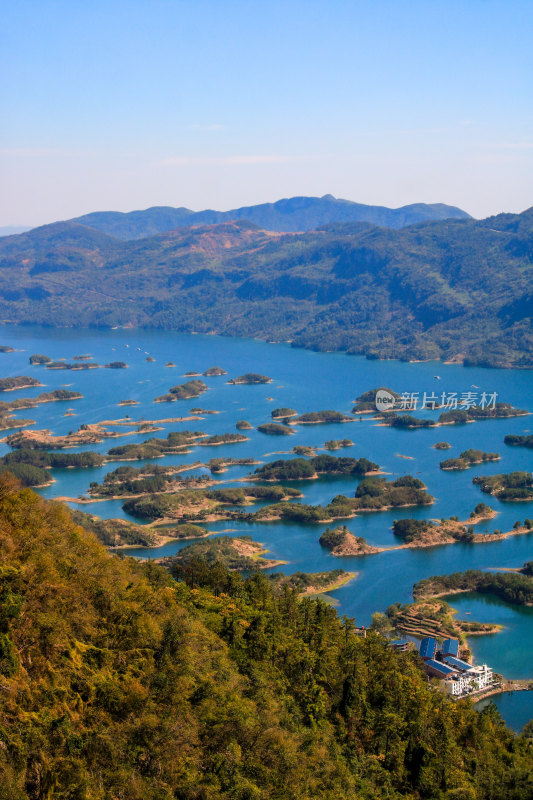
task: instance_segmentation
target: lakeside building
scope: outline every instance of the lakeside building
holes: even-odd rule
[[[458,658],[459,648],[459,640],[449,639],[445,640],[439,648],[435,639],[431,637],[427,637],[421,641],[419,653],[424,662],[424,668],[428,676],[438,678],[443,684],[443,688],[451,695],[455,697],[465,696],[484,689],[491,685],[493,681],[493,670],[485,664],[481,665],[472,665]]]
[[[398,652],[407,652],[413,645],[411,641],[400,639],[397,639],[389,641],[389,646],[394,650]]]

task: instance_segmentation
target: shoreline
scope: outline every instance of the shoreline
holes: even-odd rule
[[[309,352],[328,353],[339,353],[355,357],[359,357],[369,361],[387,362],[392,361],[402,364],[409,363],[431,363],[455,366],[462,365],[464,369],[464,361],[468,356],[462,353],[454,356],[444,356],[440,358],[422,359],[395,358],[391,357],[381,358],[368,358],[364,352],[358,353],[351,353],[341,348],[324,351],[318,351],[312,347],[299,344],[297,348],[291,349],[302,349]],[[176,333],[186,336],[198,335],[208,337],[217,336],[224,339],[226,338],[240,340],[251,339],[265,343],[282,345],[291,347],[293,339],[288,339],[272,341],[266,334],[262,335],[237,336],[213,331],[204,333],[176,328],[169,328],[162,331],[166,333]],[[94,330],[101,332],[110,332],[116,330],[123,330],[141,332],[154,332],[162,330],[151,326],[136,326],[129,323],[121,325],[96,325],[92,328],[75,324],[63,325],[54,325],[51,329],[62,330],[84,330],[89,333]],[[533,365],[517,365],[509,364],[503,365],[476,365],[477,368],[486,369],[509,370],[533,370]],[[9,320],[1,320],[0,325],[21,328],[25,328],[29,326],[46,327],[32,322]]]

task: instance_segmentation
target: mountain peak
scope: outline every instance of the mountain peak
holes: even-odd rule
[[[398,229],[417,223],[451,218],[458,219],[469,219],[469,215],[461,209],[443,204],[433,204],[417,203],[394,209],[383,206],[366,205],[335,197],[331,193],[321,197],[301,196],[281,199],[275,202],[242,207],[224,211],[210,209],[194,212],[187,208],[152,207],[143,211],[121,212],[95,212],[70,220],[124,240],[140,239],[171,230],[195,225],[214,224],[230,221],[246,220],[265,230],[280,232],[304,232],[334,223],[365,222],[382,227]]]

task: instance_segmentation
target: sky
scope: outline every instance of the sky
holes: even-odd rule
[[[250,0],[3,0],[0,36],[0,226],[43,224],[97,210],[125,211],[157,205],[226,209],[300,195],[332,195],[363,203],[396,207],[415,202],[441,202],[457,205],[479,218],[504,211],[519,212],[533,205],[533,2],[527,0],[292,0],[261,2]]]

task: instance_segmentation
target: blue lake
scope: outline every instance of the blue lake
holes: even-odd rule
[[[338,353],[317,353],[254,340],[134,330],[73,330],[2,326],[0,344],[16,347],[15,353],[0,354],[1,376],[29,375],[38,378],[47,386],[3,394],[2,400],[31,396],[65,386],[82,392],[83,400],[47,404],[17,414],[36,420],[35,429],[47,428],[57,435],[77,428],[81,424],[121,418],[127,413],[135,420],[186,416],[195,405],[220,412],[197,421],[167,424],[157,436],[184,429],[201,430],[209,434],[234,432],[237,420],[247,419],[254,427],[270,420],[271,409],[281,406],[293,407],[300,413],[332,408],[349,414],[356,396],[376,386],[387,386],[401,393],[497,392],[499,399],[533,412],[532,371],[502,371],[431,362],[410,364],[393,361],[374,361]],[[494,520],[477,526],[478,531],[510,530],[514,522],[533,515],[532,503],[501,503],[484,495],[472,483],[473,476],[532,469],[532,450],[504,446],[504,435],[532,432],[532,416],[410,431],[380,427],[365,415],[359,422],[331,425],[299,425],[291,437],[271,437],[252,430],[246,443],[216,447],[194,447],[189,455],[160,458],[157,464],[189,464],[220,456],[251,457],[265,462],[298,444],[322,447],[327,439],[352,438],[354,445],[335,454],[369,458],[393,477],[409,474],[422,478],[436,499],[432,507],[363,514],[346,522],[351,531],[380,546],[397,544],[390,528],[398,517],[439,518],[456,515],[465,520],[476,504],[486,500],[499,512]],[[317,543],[326,525],[307,524],[218,522],[209,525],[210,530],[234,530],[264,543],[274,557],[287,561],[284,571],[315,571],[341,567],[357,573],[357,578],[334,593],[340,612],[356,618],[358,624],[368,624],[372,612],[412,598],[412,585],[423,577],[473,568],[516,567],[533,558],[533,533],[487,544],[458,544],[418,550],[400,550],[362,558],[334,558]],[[502,623],[504,632],[470,640],[477,659],[510,677],[533,677],[533,609],[516,608],[487,597],[464,596],[451,600],[460,613],[471,612],[471,618]],[[53,470],[54,484],[40,492],[45,497],[84,495],[91,481],[99,481],[121,462],[90,470]],[[201,372],[215,364],[227,370],[228,376],[204,378],[210,389],[196,400],[154,405],[154,398],[185,379],[185,371]],[[28,364],[31,353],[43,353],[55,359],[90,353],[99,364],[122,359],[130,366],[125,370],[53,371]],[[359,481],[354,478],[334,477],[288,484],[302,489],[306,503],[327,503],[337,494],[353,494]],[[442,472],[438,463],[469,448],[500,452],[502,460],[459,472]],[[79,506],[84,510],[104,517],[127,517],[119,499]],[[274,379],[269,385],[231,386],[226,380],[246,372],[260,372]],[[142,441],[150,436],[136,434],[79,449],[104,452],[115,445]],[[130,551],[134,556],[157,557],[178,551],[184,544],[170,543],[158,549]],[[226,485],[249,474],[250,468],[236,466],[218,478]],[[432,446],[443,439],[452,445],[445,453]],[[125,409],[116,405],[129,398],[140,404]],[[437,416],[440,412],[420,411],[416,416]],[[67,408],[72,408],[75,416],[64,416]],[[0,455],[10,449],[1,443]],[[156,359],[154,363],[146,362],[147,354]],[[176,368],[164,366],[170,360]]]
[[[519,691],[515,692],[506,692],[499,695],[496,695],[481,701],[475,705],[476,709],[481,710],[487,705],[492,702],[495,704],[499,712],[505,721],[515,732],[519,733],[527,722],[533,718],[533,691]]]

